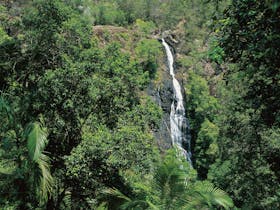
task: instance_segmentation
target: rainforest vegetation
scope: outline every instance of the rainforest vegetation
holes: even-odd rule
[[[108,210],[121,209],[155,209],[162,210],[199,209],[217,209],[272,210],[280,209],[280,6],[280,0],[19,0],[1,0],[0,5],[0,210],[20,210],[47,209],[51,210],[84,209]],[[160,89],[166,70],[166,56],[160,40],[164,34],[170,38],[169,43],[174,48],[176,76],[183,86],[186,114],[190,122],[192,165],[173,148],[164,149],[154,133],[158,132],[165,111],[149,93],[151,86]]]

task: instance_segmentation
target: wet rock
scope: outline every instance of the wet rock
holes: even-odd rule
[[[172,147],[172,142],[170,132],[170,109],[172,101],[173,95],[173,90],[171,77],[167,74],[166,76],[159,86],[155,86],[155,84],[151,83],[148,88],[148,93],[153,99],[161,108],[163,112],[163,115],[158,129],[154,130],[154,135],[157,140],[158,145],[161,151],[164,151]]]
[[[153,82],[152,81],[147,90],[149,96],[150,95],[153,99],[161,108],[163,112],[163,116],[161,120],[159,128],[153,131],[154,135],[157,140],[160,150],[164,152],[166,150],[172,147],[172,142],[170,128],[170,117],[171,105],[174,98],[172,78],[169,72],[167,60],[166,55],[161,59],[161,66],[158,70],[158,74],[160,75],[160,81]],[[176,61],[176,53],[177,49],[180,44],[178,40],[175,35],[173,35],[171,31],[166,31],[161,35],[171,48],[173,55],[175,55],[175,63]],[[183,140],[184,149],[189,150],[190,146],[190,129],[188,120],[186,117],[182,131],[186,134]],[[161,38],[156,38],[161,42]],[[174,68],[176,74],[176,65]],[[180,84],[183,82],[179,80]],[[184,89],[181,90],[184,92]]]

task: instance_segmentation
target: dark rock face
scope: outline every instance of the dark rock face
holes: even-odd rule
[[[163,152],[168,149],[172,147],[172,142],[170,130],[170,111],[174,93],[173,94],[173,89],[172,78],[170,75],[166,58],[166,56],[165,55],[162,61],[165,65],[157,71],[161,71],[162,78],[159,84],[155,85],[152,81],[147,90],[149,96],[150,95],[153,99],[161,108],[163,112],[163,115],[160,124],[159,128],[153,131],[154,135],[157,140],[158,145],[159,149]],[[170,46],[174,46],[173,45],[172,41],[167,38],[168,40],[168,44],[170,44]],[[169,36],[163,35],[164,39],[165,38]],[[161,38],[157,40],[161,42]],[[174,54],[175,54],[174,49],[172,49]]]
[[[163,112],[163,115],[158,129],[154,130],[154,135],[157,140],[158,144],[159,147],[161,151],[164,151],[172,147],[172,142],[170,132],[170,109],[172,101],[173,93],[172,85],[172,81],[169,76],[168,76],[163,82],[162,86],[157,88],[152,84],[150,85],[148,89],[148,93],[161,108]]]
[[[163,86],[162,86],[157,90],[157,94],[160,101],[160,106],[161,106],[163,111],[169,113],[170,113],[170,109],[172,102],[173,97],[173,93],[172,80],[170,76],[168,74],[168,78],[165,79],[168,79],[163,81]]]
[[[161,120],[159,128],[153,131],[159,147],[161,151],[164,151],[172,147],[172,142],[170,132],[170,110],[173,98],[173,90],[172,79],[167,68],[167,64],[164,68],[165,69],[160,69],[157,71],[163,71],[160,73],[164,76],[163,77],[159,84],[155,85],[152,81],[147,90],[148,95],[150,95],[153,99],[161,108],[163,112],[163,116]],[[164,62],[168,62],[165,60],[161,61]]]

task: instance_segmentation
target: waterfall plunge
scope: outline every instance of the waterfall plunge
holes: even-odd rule
[[[174,69],[173,65],[174,61],[173,55],[168,44],[166,43],[164,39],[162,39],[162,43],[165,48],[166,53],[167,55],[169,71],[173,81],[173,90],[174,94],[173,101],[171,106],[170,119],[170,125],[172,144],[175,148],[179,149],[180,153],[185,156],[189,163],[192,164],[191,159],[190,143],[190,139],[187,134],[188,125],[187,120],[185,116],[185,111],[183,97],[181,90],[181,87],[177,79],[175,78]]]

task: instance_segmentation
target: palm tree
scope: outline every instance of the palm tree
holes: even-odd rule
[[[110,195],[118,199],[122,200],[121,204],[116,209],[142,209],[165,210],[171,210],[176,209],[180,210],[207,209],[216,209],[216,207],[222,207],[225,209],[229,209],[234,206],[231,198],[222,190],[214,187],[214,185],[206,181],[201,182],[196,180],[196,171],[190,167],[188,163],[176,155],[176,151],[172,150],[166,156],[163,161],[157,169],[152,180],[148,183],[137,183],[134,187],[134,195],[124,195],[119,189],[110,189],[105,192],[106,195]]]
[[[0,136],[1,140],[0,149],[0,178],[5,181],[0,182],[0,192],[2,197],[7,199],[9,203],[20,200],[18,207],[25,208],[26,203],[35,199],[39,206],[43,204],[51,194],[53,181],[50,171],[49,157],[44,152],[47,142],[47,133],[45,128],[43,128],[40,122],[29,123],[23,130],[21,125],[15,117],[15,114],[6,101],[0,96],[0,115],[2,122],[4,122],[0,128]]]
[[[36,191],[36,195],[39,201],[42,202],[46,201],[52,190],[53,179],[50,173],[50,166],[49,162],[50,160],[48,156],[44,152],[47,142],[47,136],[46,129],[43,128],[39,122],[36,122],[28,124],[24,131],[24,137],[27,141],[28,159],[27,158],[28,166],[30,169],[31,175],[30,179]]]

